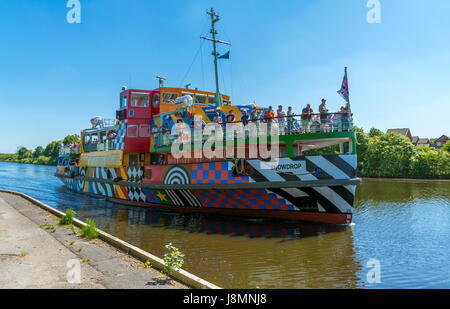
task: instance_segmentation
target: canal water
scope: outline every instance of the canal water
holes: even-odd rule
[[[71,207],[82,220],[94,218],[99,228],[162,258],[165,250],[164,245],[170,243],[179,248],[185,255],[184,269],[224,288],[450,288],[450,181],[392,180],[363,179],[363,183],[357,190],[353,226],[337,226],[264,220],[241,220],[224,217],[174,213],[124,206],[70,192],[53,174],[56,168],[0,162],[0,189],[18,190],[63,211]]]

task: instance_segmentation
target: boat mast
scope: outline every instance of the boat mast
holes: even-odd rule
[[[216,43],[219,43],[231,45],[230,43],[225,42],[217,40],[216,41],[216,36],[218,33],[215,29],[215,23],[216,23],[220,20],[220,16],[216,14],[213,8],[211,8],[211,11],[207,11],[207,14],[211,16],[211,27],[212,25],[210,32],[212,35],[212,39],[201,37],[203,39],[208,40],[213,42],[213,50],[212,54],[214,57],[215,74],[216,88],[216,94],[215,96],[216,106],[222,106],[223,102],[222,97],[219,90],[219,82],[218,71],[217,62],[219,54],[216,47]]]

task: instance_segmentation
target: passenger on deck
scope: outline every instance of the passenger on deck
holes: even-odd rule
[[[287,116],[287,134],[294,134],[294,129],[293,125],[294,121],[294,112],[292,110],[292,106],[290,106],[288,107]]]
[[[301,129],[305,132],[309,133],[310,131],[310,125],[312,117],[313,111],[309,103],[302,111],[301,118]]]
[[[282,104],[281,106],[280,104],[277,111],[277,120],[279,125],[279,129],[280,135],[284,135],[285,133],[285,120],[286,114],[283,110]]]
[[[326,100],[324,99],[322,99],[320,106],[319,104],[320,119],[321,127],[322,127],[326,129],[327,122],[328,116],[328,109],[326,105]]]
[[[221,125],[223,124],[222,117],[220,115],[220,111],[216,111],[215,118],[214,116],[213,122],[218,124]]]
[[[234,123],[235,121],[235,116],[233,110],[230,110],[227,116],[226,115],[226,119],[227,123]]]
[[[243,114],[241,118],[241,119],[243,126],[246,126],[248,124],[249,120],[249,115],[248,115],[246,110],[243,110]]]
[[[158,164],[160,165],[164,165],[165,164],[164,155],[161,155],[158,160]]]
[[[274,116],[274,111],[272,110],[272,106],[269,106],[269,107],[264,116],[264,119],[267,124],[268,124],[267,126],[268,134],[271,135],[272,133],[272,125],[273,121],[275,114]]]
[[[340,131],[348,131],[349,129],[349,116],[348,109],[343,106],[342,105],[340,111],[338,114],[340,117],[340,127],[339,125]]]

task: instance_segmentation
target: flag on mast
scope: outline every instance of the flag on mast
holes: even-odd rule
[[[344,98],[348,105],[349,103],[349,90],[347,74],[347,67],[345,67],[345,73],[342,84],[341,89],[338,91],[336,92],[339,94]]]
[[[226,53],[218,57],[218,59],[229,59],[230,57],[230,51],[227,51]]]

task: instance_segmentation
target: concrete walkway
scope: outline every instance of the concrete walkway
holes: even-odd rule
[[[133,258],[98,239],[86,240],[77,235],[69,228],[57,226],[57,218],[25,200],[9,194],[0,193],[0,288],[54,288],[73,289],[86,288],[90,289],[115,288],[147,288],[151,289],[168,288],[187,288],[176,281],[163,279],[157,270],[150,268],[145,268],[143,263]],[[69,283],[67,278],[77,278],[72,276],[76,268],[76,264],[80,265],[80,283]]]

